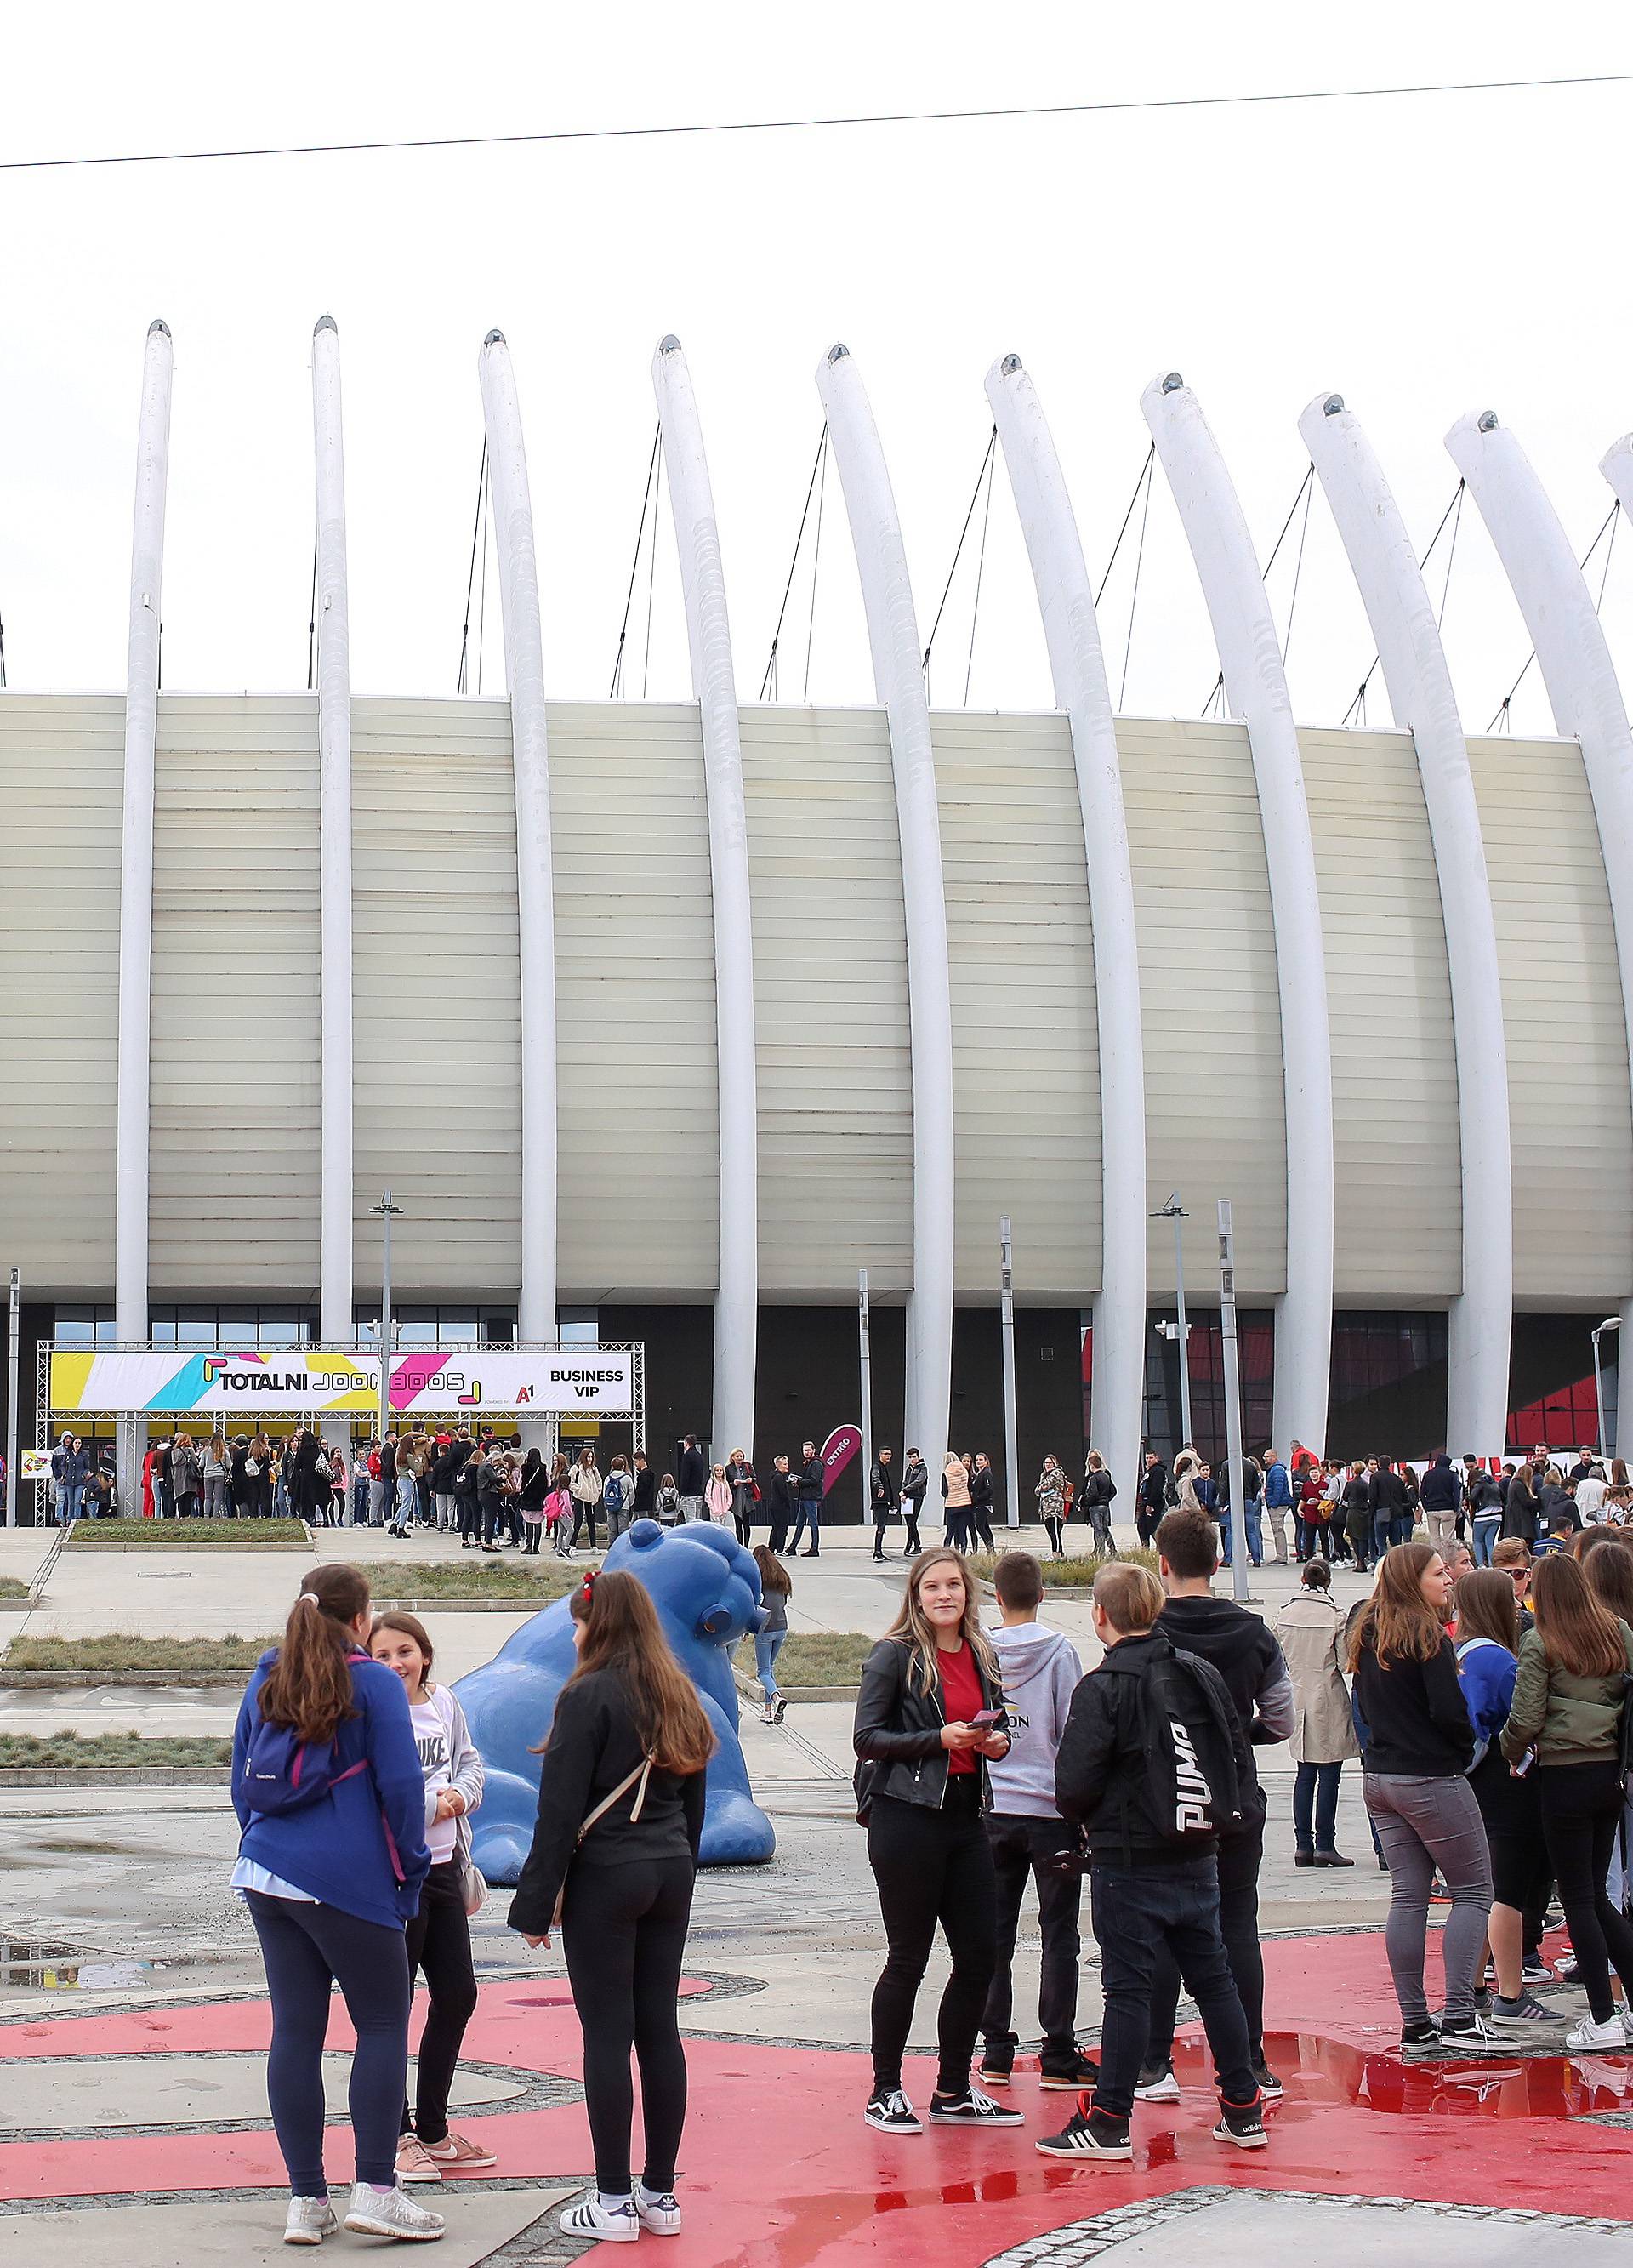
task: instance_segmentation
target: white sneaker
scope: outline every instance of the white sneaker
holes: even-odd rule
[[[1612,2018],[1602,2023],[1597,2022],[1589,2015],[1584,2018],[1567,2034],[1565,2043],[1568,2050],[1574,2051],[1590,2051],[1623,2048],[1628,2044],[1629,2032],[1620,2015],[1613,2013]]]
[[[643,2185],[638,2185],[634,2194],[634,2201],[640,2225],[646,2232],[667,2235],[679,2234],[681,2225],[681,2213],[677,2199],[672,2192],[652,2197]]]
[[[1171,2062],[1159,2066],[1145,2066],[1134,2090],[1136,2100],[1147,2102],[1176,2102],[1181,2100],[1181,2094]]]
[[[354,2185],[343,2225],[350,2232],[389,2236],[404,2241],[438,2241],[445,2233],[445,2217],[420,2205],[400,2186],[384,2192],[359,2182]]]
[[[602,2206],[597,2193],[592,2189],[559,2216],[558,2225],[563,2233],[583,2239],[631,2242],[638,2241],[642,2227],[633,2199],[627,2200],[611,2213]]]
[[[329,2198],[292,2197],[289,2206],[283,2238],[285,2244],[317,2246],[339,2226]]]

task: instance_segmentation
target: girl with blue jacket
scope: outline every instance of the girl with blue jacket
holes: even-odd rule
[[[1454,1640],[1460,1683],[1475,1739],[1475,1760],[1467,1776],[1480,1808],[1490,1856],[1494,1899],[1488,1922],[1489,1942],[1497,1977],[1491,2019],[1497,2028],[1522,2033],[1557,2019],[1524,1985],[1522,1972],[1525,1916],[1545,1906],[1550,1870],[1542,1835],[1539,1786],[1534,1774],[1513,1775],[1498,1743],[1512,1706],[1519,1638],[1518,1604],[1506,1572],[1481,1567],[1458,1579]]]
[[[267,2080],[271,2114],[292,2191],[284,2241],[316,2246],[336,2227],[323,2168],[325,2109],[321,2060],[333,1983],[338,1982],[357,2037],[350,2088],[357,2177],[344,2225],[352,2231],[425,2242],[441,2236],[445,2221],[408,2198],[396,2180],[398,2135],[405,2086],[410,1991],[404,1933],[429,1867],[423,1771],[402,1680],[367,1653],[371,1623],[369,1585],[357,1567],[334,1564],[306,1574],[280,1646],[261,1657],[239,1708],[233,1740],[232,1800],[243,1833],[232,1884],[246,1899],[262,1952],[273,2014]]]

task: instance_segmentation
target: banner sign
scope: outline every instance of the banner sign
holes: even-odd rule
[[[19,1480],[23,1482],[40,1482],[49,1479],[51,1472],[51,1451],[19,1449]]]
[[[179,1416],[224,1412],[285,1416],[320,1411],[375,1413],[380,1403],[380,1358],[306,1349],[278,1352],[215,1350],[189,1351],[55,1352],[50,1356],[49,1404],[53,1415],[81,1411],[144,1411]],[[500,1348],[452,1352],[427,1347],[390,1357],[389,1403],[394,1414],[514,1412],[627,1417],[634,1413],[636,1356],[631,1350],[584,1346],[532,1353]]]
[[[824,1497],[829,1492],[842,1473],[858,1454],[863,1444],[859,1428],[851,1425],[843,1425],[835,1429],[823,1444],[820,1455],[824,1469]]]

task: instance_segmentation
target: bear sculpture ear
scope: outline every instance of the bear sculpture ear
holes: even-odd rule
[[[732,1619],[732,1610],[726,1605],[717,1604],[699,1616],[696,1628],[700,1635],[713,1637],[730,1628]]]
[[[644,1550],[651,1549],[662,1541],[664,1531],[660,1524],[653,1520],[644,1518],[634,1523],[628,1532],[629,1541],[636,1550]]]

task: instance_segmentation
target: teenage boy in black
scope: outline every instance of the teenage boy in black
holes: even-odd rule
[[[1037,2142],[1040,2152],[1058,2157],[1125,2161],[1132,2157],[1129,2122],[1148,2039],[1153,1964],[1159,1944],[1170,1949],[1202,2016],[1218,2078],[1221,2116],[1213,2137],[1243,2147],[1262,2147],[1266,2139],[1246,2022],[1232,1977],[1220,1931],[1217,1851],[1194,1835],[1181,1842],[1167,1834],[1153,1804],[1142,1682],[1177,1651],[1154,1625],[1165,1602],[1161,1587],[1149,1571],[1125,1561],[1101,1568],[1093,1589],[1093,1623],[1106,1658],[1077,1688],[1056,1760],[1056,1799],[1063,1817],[1080,1823],[1089,1851],[1092,1927],[1100,1948],[1104,2011],[1099,2078],[1062,2132]],[[1210,1664],[1188,1655],[1183,1665],[1217,1730],[1229,1727],[1239,1783],[1249,1773],[1247,1749],[1225,1684]]]

